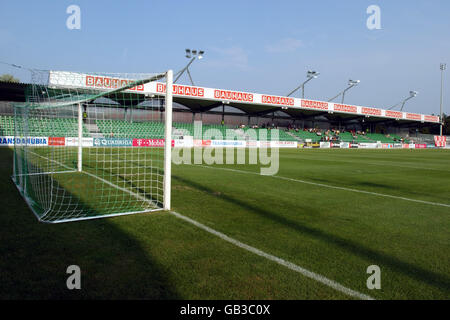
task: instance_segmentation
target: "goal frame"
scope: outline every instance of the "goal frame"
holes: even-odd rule
[[[14,140],[13,172],[11,178],[19,192],[22,196],[30,209],[37,218],[39,222],[54,224],[70,222],[97,219],[142,213],[166,210],[171,210],[171,182],[172,128],[173,92],[173,71],[169,70],[166,72],[155,76],[149,79],[136,81],[121,88],[97,94],[96,96],[87,100],[79,100],[69,105],[77,105],[77,121],[78,133],[77,160],[76,171],[81,173],[83,166],[83,110],[82,103],[92,101],[103,96],[109,95],[115,91],[120,92],[132,87],[154,81],[164,77],[166,81],[166,91],[163,95],[165,100],[164,114],[165,112],[164,125],[164,148],[163,153],[164,157],[163,168],[164,166],[163,183],[163,198],[162,207],[140,211],[136,211],[113,213],[56,220],[45,220],[37,211],[34,206],[35,201],[29,196],[26,189],[27,183],[21,183],[21,178],[16,169],[17,164],[16,145],[18,140],[15,135]],[[130,190],[122,190],[125,188],[115,185],[115,187],[131,194],[134,193]],[[19,143],[25,142],[25,147],[27,144],[28,136]],[[26,156],[18,161],[27,162]],[[112,185],[114,183],[104,180],[105,183]],[[93,176],[90,172],[84,172],[87,174]],[[32,174],[24,173],[23,175],[34,175]],[[94,178],[102,179],[99,176]],[[140,194],[135,196],[143,197]],[[20,106],[23,108],[27,106]]]

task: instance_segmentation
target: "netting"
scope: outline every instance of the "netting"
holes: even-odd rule
[[[170,175],[165,164],[165,148],[166,122],[171,124],[171,100],[166,93],[155,94],[148,88],[157,81],[164,84],[171,79],[171,73],[155,74],[115,74],[36,71],[32,74],[32,85],[27,91],[27,103],[15,105],[14,126],[14,166],[13,179],[28,204],[40,221],[51,222],[62,222],[159,210],[164,208],[165,173]],[[170,108],[165,107],[169,100]]]

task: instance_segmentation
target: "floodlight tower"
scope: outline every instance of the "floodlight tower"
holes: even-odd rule
[[[327,101],[330,102],[335,99],[341,95],[342,95],[342,98],[341,103],[344,103],[345,93],[352,88],[356,86],[360,83],[360,80],[354,80],[350,79],[348,82],[348,87],[338,94],[332,98]]]
[[[407,101],[417,96],[418,92],[416,91],[410,91],[410,96],[406,98],[401,102],[400,102],[393,106],[388,109],[389,110],[390,110],[396,107],[401,104],[402,105],[400,111],[402,111],[406,102]]]
[[[181,70],[175,74],[177,76],[174,81],[175,84],[177,81],[181,76],[186,71],[189,77],[189,78],[192,85],[193,87],[195,85],[189,70],[190,65],[197,59],[202,59],[205,52],[202,50],[198,50],[185,49],[186,52],[185,57],[190,60],[188,64]]]
[[[292,91],[287,95],[288,97],[292,95],[294,93],[299,89],[302,88],[302,98],[304,98],[304,87],[306,83],[313,79],[317,78],[320,74],[319,72],[313,71],[307,71],[307,80],[305,81],[299,86]]]
[[[440,136],[442,136],[443,132],[443,93],[443,76],[444,72],[446,69],[446,63],[442,63],[440,64],[441,76],[441,85],[440,104]]]

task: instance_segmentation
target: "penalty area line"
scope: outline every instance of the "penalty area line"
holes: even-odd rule
[[[283,266],[304,276],[329,287],[348,296],[364,300],[375,300],[373,297],[348,288],[330,279],[301,267],[293,263],[267,253],[256,248],[241,242],[213,229],[185,216],[173,211],[169,211],[169,213],[209,233],[218,237],[223,240],[249,252],[257,255],[271,261]]]

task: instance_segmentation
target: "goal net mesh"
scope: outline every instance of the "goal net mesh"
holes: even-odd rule
[[[27,102],[14,106],[14,163],[13,180],[30,207],[41,222],[63,222],[159,210],[163,209],[164,193],[164,147],[166,98],[165,93],[155,94],[154,86],[166,84],[167,74],[117,74],[32,71],[32,84],[27,90]]]

